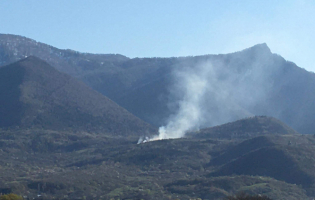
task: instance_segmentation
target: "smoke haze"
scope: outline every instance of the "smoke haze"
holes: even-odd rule
[[[208,59],[201,62],[175,66],[172,74],[174,83],[170,88],[170,108],[174,114],[169,117],[165,126],[159,127],[159,135],[148,140],[154,140],[184,137],[186,132],[198,130],[200,128],[213,126],[229,122],[238,119],[255,115],[268,113],[269,111],[265,109],[261,110],[261,105],[267,104],[267,98],[273,85],[273,81],[272,76],[277,68],[271,68],[271,61],[270,56],[272,55],[268,47],[264,44],[257,47],[260,51],[255,51],[248,57],[244,57],[242,53],[236,53],[234,57],[229,59],[228,63],[222,59]],[[246,63],[246,65],[241,64]]]

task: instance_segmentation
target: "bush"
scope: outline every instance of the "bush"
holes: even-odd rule
[[[242,194],[239,194],[235,196],[229,196],[225,199],[228,200],[273,200],[268,197],[263,195],[249,195],[244,193],[240,193]]]
[[[10,193],[12,194],[2,195],[0,196],[0,200],[22,200],[24,199],[20,196],[16,194]]]

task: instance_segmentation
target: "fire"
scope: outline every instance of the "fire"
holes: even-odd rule
[[[156,141],[166,139],[168,139],[165,128],[164,126],[163,126],[159,128],[159,135],[153,136],[152,138],[146,137],[148,136],[144,137],[140,137],[137,143],[138,144],[144,143],[152,141]]]

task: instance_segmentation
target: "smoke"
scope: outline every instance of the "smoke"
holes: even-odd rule
[[[159,135],[152,138],[145,138],[146,141],[184,137],[187,132],[197,130],[200,128],[213,126],[246,117],[253,116],[253,113],[264,115],[270,111],[263,105],[268,104],[267,98],[273,86],[273,80],[272,76],[278,68],[273,66],[274,59],[270,59],[273,55],[265,44],[263,44],[245,51],[225,56],[225,57],[211,56],[201,59],[186,59],[180,64],[174,67],[172,75],[174,83],[170,88],[170,109],[174,111],[167,121],[166,125],[159,128]]]
[[[174,85],[173,92],[182,98],[178,100],[178,110],[176,114],[170,117],[168,124],[159,128],[159,136],[156,138],[160,139],[179,138],[184,136],[187,131],[193,130],[199,127],[202,120],[202,110],[201,112],[202,105],[202,101],[207,91],[207,87],[209,86],[208,78],[210,73],[212,69],[211,65],[198,65],[195,67],[184,67],[180,69],[176,69],[173,73],[174,79],[179,81]]]

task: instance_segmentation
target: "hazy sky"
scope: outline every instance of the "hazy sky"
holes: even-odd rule
[[[237,51],[259,43],[267,43],[272,52],[282,55],[286,59],[294,62],[299,66],[311,71],[315,71],[315,0],[309,0],[193,0],[156,0],[51,0],[0,0],[0,33],[7,33],[21,35],[64,49],[71,49],[83,52],[100,53],[117,53],[132,57],[165,57],[210,54],[227,53]]]

